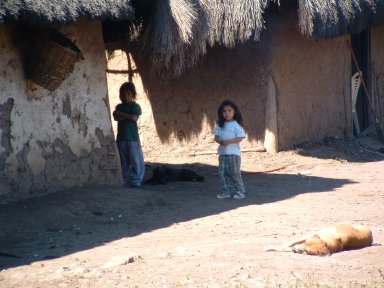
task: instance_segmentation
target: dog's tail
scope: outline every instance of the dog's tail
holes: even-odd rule
[[[278,252],[293,252],[292,247],[279,245],[268,245],[263,248],[264,253],[265,252],[275,251]]]
[[[282,245],[268,245],[264,247],[263,251],[268,252],[268,251],[287,252],[295,252],[296,247],[294,246],[301,244],[305,242],[308,237],[304,237],[284,244]]]

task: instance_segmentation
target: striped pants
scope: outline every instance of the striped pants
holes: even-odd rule
[[[219,155],[219,175],[221,180],[222,188],[221,194],[226,195],[230,194],[231,185],[235,189],[235,193],[237,194],[246,192],[242,180],[240,167],[241,161],[241,157],[237,155]]]

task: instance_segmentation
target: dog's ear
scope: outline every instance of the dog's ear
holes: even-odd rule
[[[172,168],[166,167],[164,167],[164,173],[168,176],[172,174],[173,172]]]
[[[165,168],[162,166],[158,166],[160,167],[155,167],[152,172],[152,176],[151,181],[153,184],[153,185],[160,184],[164,184],[168,181],[166,181],[165,171],[164,173]]]
[[[153,175],[155,176],[159,174],[160,170],[160,168],[159,167],[155,167],[152,172]]]
[[[201,182],[205,180],[203,176],[198,176],[197,179],[197,181]]]
[[[331,251],[328,249],[329,248],[325,246],[323,247],[322,248],[318,250],[318,255],[321,256],[329,256],[331,255]]]
[[[307,254],[311,255],[326,256],[331,254],[329,249],[327,248],[326,243],[326,242],[321,239],[318,235],[313,235],[311,238],[306,241],[303,245],[303,250],[307,252]]]

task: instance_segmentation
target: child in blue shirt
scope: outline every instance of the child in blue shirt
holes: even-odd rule
[[[137,121],[142,112],[140,105],[135,102],[136,94],[136,90],[134,84],[131,82],[126,82],[121,85],[119,92],[121,103],[117,105],[113,114],[114,120],[118,121],[117,144],[119,152],[124,185],[134,188],[140,187],[145,173],[145,167],[143,154],[138,131]]]

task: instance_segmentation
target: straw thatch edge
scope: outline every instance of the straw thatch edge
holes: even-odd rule
[[[56,26],[61,26],[71,24],[75,22],[81,17],[85,17],[89,19],[110,20],[126,20],[133,21],[135,18],[135,12],[132,4],[132,0],[90,0],[86,1],[70,0],[65,1],[61,0],[36,0],[32,1],[14,0],[2,0],[0,3],[0,23],[19,22],[37,24]]]

